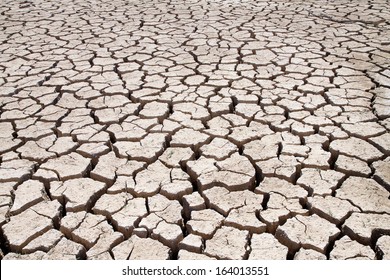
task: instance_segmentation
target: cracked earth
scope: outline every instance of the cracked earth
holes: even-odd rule
[[[193,0],[133,1],[110,0],[23,1],[5,0],[0,3],[0,244],[2,259],[368,259],[390,259],[390,3],[384,0],[286,1]]]

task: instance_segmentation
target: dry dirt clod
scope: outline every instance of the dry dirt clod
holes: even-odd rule
[[[222,215],[213,210],[209,209],[203,209],[205,210],[193,211],[191,215],[191,220],[187,222],[186,227],[189,233],[195,234],[207,239],[211,238],[217,229],[221,226],[224,219]]]
[[[314,214],[311,216],[297,216],[288,220],[284,225],[277,228],[276,233],[276,237],[285,245],[294,250],[298,250],[299,248],[312,249],[324,254],[330,242],[332,242],[339,235],[340,231],[336,226]]]
[[[354,240],[356,240],[360,243],[365,245],[369,245],[373,242],[372,238],[374,234],[379,233],[383,233],[388,234],[390,231],[390,214],[360,213],[353,213],[344,223],[342,228],[343,232],[344,232]]]
[[[390,215],[390,207],[389,192],[378,183],[372,179],[363,178],[355,177],[349,177],[336,192],[336,196],[343,199],[347,199],[354,205],[358,207],[363,211],[372,212],[384,212]]]
[[[254,193],[246,190],[244,191],[237,191],[231,192],[227,189],[222,187],[214,187],[205,191],[204,192],[204,196],[207,202],[211,208],[226,216],[234,209],[246,206],[248,211],[254,211],[262,209],[263,195]]]
[[[60,179],[64,180],[78,178],[82,178],[90,167],[90,160],[84,157],[77,153],[70,153],[72,154],[62,156],[58,158],[50,159],[46,162],[41,165],[40,168],[53,171],[57,173]]]
[[[203,240],[200,236],[192,234],[188,234],[179,244],[179,249],[182,250],[189,252],[197,253],[201,253],[203,249]]]
[[[325,260],[327,259],[325,255],[316,251],[311,249],[306,249],[302,248],[295,254],[294,259],[295,260]]]
[[[343,155],[355,157],[364,161],[368,161],[377,160],[384,155],[376,148],[367,142],[358,138],[352,137],[347,139],[337,140],[333,141],[330,145],[330,151],[333,153],[339,153]]]
[[[11,217],[10,222],[6,223],[2,228],[3,233],[9,244],[10,249],[15,252],[19,252],[30,242],[36,238],[49,230],[54,228],[52,220],[48,217],[43,216],[30,209],[28,209],[18,215]]]
[[[386,235],[384,235],[377,240],[376,246],[376,250],[381,257],[385,260],[389,260],[390,258],[390,236]]]
[[[264,233],[260,234],[253,234],[251,240],[251,251],[249,256],[249,260],[284,260],[287,258],[288,248],[280,243],[274,236],[268,233]]]
[[[347,200],[340,199],[336,197],[328,196],[323,197],[321,196],[308,197],[308,206],[310,210],[314,213],[327,220],[338,225],[342,223],[349,214],[353,212],[360,212],[359,208],[354,206]]]
[[[58,200],[65,205],[66,211],[73,212],[81,211],[90,210],[92,206],[99,197],[103,194],[106,187],[104,183],[93,180],[89,178],[81,178],[79,179],[71,179],[64,182],[64,183],[56,181],[50,183],[50,190],[52,197]]]
[[[244,230],[240,230],[233,228],[224,226],[218,229],[214,235],[211,239],[206,241],[206,245],[205,254],[215,257],[218,259],[244,259],[247,254],[247,246],[249,235],[248,231]]]
[[[344,260],[352,259],[371,260],[375,259],[375,254],[373,250],[369,246],[365,246],[360,244],[356,241],[351,240],[348,236],[344,236],[344,237],[336,241],[334,246],[330,254],[330,259],[339,260],[343,259]]]
[[[205,190],[215,185],[215,184],[223,186],[231,191],[238,190],[244,190],[252,187],[255,180],[255,170],[253,166],[247,158],[236,153],[222,161],[216,161],[216,160],[203,157],[195,161],[191,161],[187,162],[188,171],[191,177],[197,177],[197,182],[201,190]]]
[[[113,248],[112,250],[115,260],[127,260],[125,259],[133,260],[166,260],[170,258],[171,254],[171,250],[166,246],[162,244],[158,241],[150,238],[141,238],[134,236],[129,239],[124,241]]]
[[[43,183],[33,180],[29,180],[19,185],[14,193],[15,198],[12,206],[10,210],[10,214],[15,215],[20,213],[32,206],[40,202],[46,200],[47,196]]]

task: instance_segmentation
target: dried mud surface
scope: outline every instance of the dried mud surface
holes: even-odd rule
[[[3,0],[0,5],[0,234],[1,259],[390,259],[390,3],[384,0],[287,1],[191,0],[137,1],[111,0],[19,1]]]

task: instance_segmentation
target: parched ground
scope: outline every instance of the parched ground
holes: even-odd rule
[[[0,196],[1,255],[3,259],[390,259],[390,2],[385,0],[335,1],[176,0],[132,1],[109,0],[21,1],[2,0],[0,6]]]

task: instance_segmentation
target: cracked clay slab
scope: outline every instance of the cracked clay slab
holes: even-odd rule
[[[272,0],[181,0],[149,1],[101,0],[25,1],[7,0],[0,3],[0,259],[41,260],[268,260],[295,259],[299,260],[390,259],[390,139],[389,0],[292,1]]]

